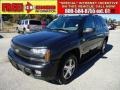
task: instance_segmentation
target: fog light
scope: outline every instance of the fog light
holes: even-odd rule
[[[37,75],[41,76],[41,71],[37,70],[35,70],[36,75],[39,76]]]

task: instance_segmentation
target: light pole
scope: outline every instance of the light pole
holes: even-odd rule
[[[0,26],[0,31],[2,31],[2,13],[0,16],[0,22],[1,26],[0,24],[1,28]]]

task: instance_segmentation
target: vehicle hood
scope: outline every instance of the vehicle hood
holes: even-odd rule
[[[67,33],[60,32],[46,31],[41,31],[39,32],[33,33],[31,34],[19,35],[15,37],[14,37],[12,41],[14,42],[12,43],[15,43],[19,45],[30,47],[36,47],[45,46],[49,47],[54,45],[54,46],[59,43],[66,39],[67,39],[67,37],[71,34]]]

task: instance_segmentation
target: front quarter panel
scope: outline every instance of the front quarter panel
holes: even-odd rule
[[[75,49],[76,48],[80,48],[80,40],[78,36],[77,35],[71,38],[69,36],[69,39],[66,39],[59,44],[58,44],[56,48],[52,49],[52,57],[53,61],[55,59],[60,59],[63,55],[71,50]]]

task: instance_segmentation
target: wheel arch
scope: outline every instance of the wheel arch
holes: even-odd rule
[[[79,48],[75,48],[73,49],[72,49],[64,53],[62,56],[63,57],[68,54],[72,54],[76,56],[77,60],[80,61],[80,57],[81,53],[80,55],[80,49]]]
[[[106,36],[104,40],[106,40],[107,43],[108,41],[108,36]]]

